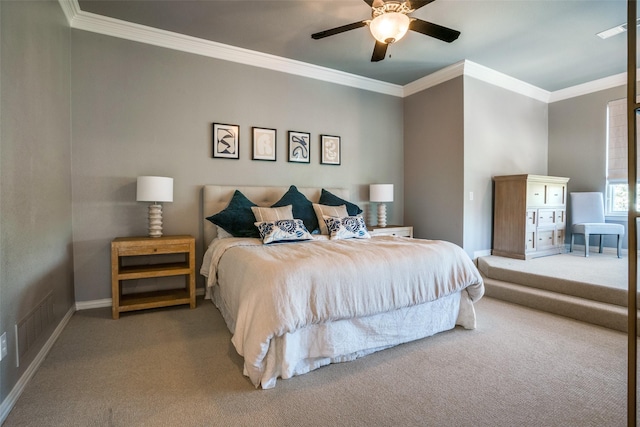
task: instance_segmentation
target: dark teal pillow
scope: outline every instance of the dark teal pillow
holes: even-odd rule
[[[278,207],[292,205],[292,212],[294,218],[302,220],[305,226],[310,232],[314,232],[319,227],[316,214],[313,208],[312,202],[308,200],[304,194],[300,193],[295,185],[291,185],[288,191],[282,196],[280,200],[270,207]]]
[[[349,216],[354,216],[359,214],[363,212],[361,208],[355,204],[347,201],[339,197],[324,189],[322,189],[319,204],[323,205],[332,206],[336,206],[345,205]]]
[[[208,217],[206,219],[222,228],[235,237],[260,237],[259,231],[255,225],[255,217],[251,209],[252,206],[258,206],[236,189],[228,205],[225,209],[218,213]]]

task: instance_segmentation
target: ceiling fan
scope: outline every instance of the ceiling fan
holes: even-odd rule
[[[373,62],[378,62],[385,58],[388,45],[401,39],[409,29],[450,43],[459,38],[460,32],[449,28],[407,16],[410,13],[436,0],[410,0],[404,1],[364,0],[372,9],[372,19],[360,21],[312,34],[312,38],[317,40],[368,25],[370,30],[376,41],[371,60]]]

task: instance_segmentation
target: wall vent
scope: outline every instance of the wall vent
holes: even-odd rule
[[[19,366],[20,359],[26,356],[49,328],[54,321],[53,308],[53,291],[50,291],[47,295],[16,324],[16,352],[17,358],[16,365]]]

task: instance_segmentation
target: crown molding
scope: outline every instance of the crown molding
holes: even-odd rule
[[[389,95],[403,98],[445,82],[459,76],[469,76],[499,87],[548,103],[555,102],[626,84],[626,73],[616,75],[561,90],[550,92],[468,60],[463,60],[403,86],[389,83],[299,61],[262,53],[146,26],[82,11],[77,0],[58,0],[71,28],[83,30],[180,51],[272,70]]]
[[[404,97],[408,96],[432,87],[459,76],[469,76],[499,87],[512,91],[543,102],[548,102],[550,96],[550,92],[524,82],[468,60],[463,60],[404,86]]]
[[[552,92],[549,103],[551,103],[568,99],[620,86],[626,86],[627,82],[627,73],[626,72],[600,79]],[[640,74],[640,69],[637,70]],[[640,75],[638,75],[639,79],[640,82]]]
[[[81,11],[77,0],[58,0],[61,7],[69,25],[72,26],[73,18],[78,15]]]
[[[472,77],[481,80],[485,82],[526,96],[543,102],[548,103],[550,96],[550,92],[502,73],[476,63],[466,60],[464,68],[464,75]]]
[[[457,77],[464,75],[465,61],[460,61],[419,79],[407,84],[403,88],[403,97],[407,97],[414,94],[435,86]]]
[[[268,69],[315,79],[399,97],[402,97],[402,86],[388,83],[298,61],[236,47],[181,34],[81,11],[78,6],[77,0],[59,0],[72,28],[101,34],[199,55]]]

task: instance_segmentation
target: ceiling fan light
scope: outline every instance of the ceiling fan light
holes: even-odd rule
[[[398,41],[405,35],[408,30],[411,20],[406,14],[395,12],[388,12],[375,17],[370,23],[369,28],[374,38],[379,42],[389,44]]]

